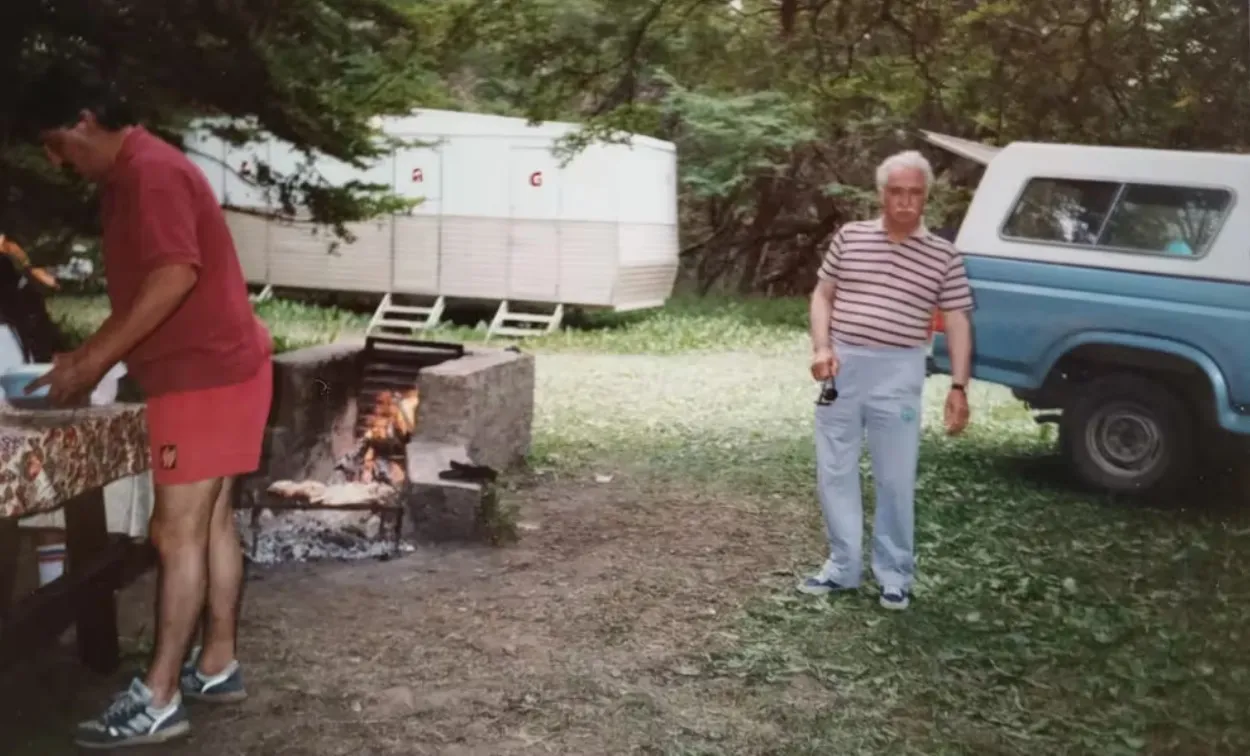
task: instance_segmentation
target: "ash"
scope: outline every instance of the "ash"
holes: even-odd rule
[[[364,432],[355,449],[337,462],[327,481],[275,481],[265,493],[280,499],[303,502],[306,508],[270,507],[239,513],[239,528],[247,555],[257,565],[320,560],[353,560],[393,556],[408,547],[399,540],[401,509],[396,505],[397,491],[406,483],[405,446],[411,438],[419,399],[415,389],[406,392],[382,391],[370,412],[364,418]],[[370,505],[370,509],[344,509],[336,507]]]
[[[244,550],[251,562],[267,565],[318,560],[350,561],[394,556],[411,548],[399,540],[397,513],[330,509],[288,510],[261,509],[253,521],[251,512],[239,512],[239,530],[242,535]]]

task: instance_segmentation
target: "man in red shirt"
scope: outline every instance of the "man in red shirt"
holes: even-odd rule
[[[123,100],[103,87],[91,92],[75,81],[74,94],[60,99],[69,110],[57,111],[47,104],[40,138],[50,159],[100,186],[105,276],[112,312],[100,329],[75,351],[55,356],[53,369],[36,384],[49,386],[53,401],[69,404],[81,401],[112,366],[123,360],[146,396],[155,502],[149,533],[161,559],[156,644],[150,669],[97,718],[78,725],[77,742],[84,747],[106,748],[168,741],[190,731],[182,697],[233,702],[246,696],[235,655],[237,609],[243,574],[242,554],[231,511],[235,477],[257,470],[272,393],[272,339],[251,308],[244,278],[224,216],[204,175],[182,152],[134,123]],[[187,653],[203,615],[202,645]]]

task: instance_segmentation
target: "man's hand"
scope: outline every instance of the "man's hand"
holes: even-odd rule
[[[830,345],[831,337],[832,310],[836,291],[834,281],[821,278],[812,292],[809,311],[809,322],[813,352],[811,367],[811,374],[816,381],[823,382],[837,375],[838,369],[838,361],[835,353]]]
[[[952,436],[956,436],[962,433],[968,424],[970,416],[970,411],[965,390],[951,389],[948,393],[945,405],[944,420],[947,433]]]
[[[839,361],[834,351],[830,348],[819,348],[814,351],[811,366],[811,374],[816,381],[822,382],[837,375],[839,367]]]
[[[45,386],[49,388],[49,398],[52,404],[58,406],[71,406],[85,404],[91,392],[100,381],[107,369],[100,366],[94,361],[77,352],[54,355],[52,369],[26,387],[25,394],[30,394]]]

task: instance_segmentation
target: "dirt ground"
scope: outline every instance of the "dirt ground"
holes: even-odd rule
[[[552,754],[685,753],[688,739],[767,744],[771,725],[748,711],[737,682],[700,678],[697,662],[722,638],[739,605],[770,583],[789,580],[789,555],[807,536],[805,528],[766,510],[689,491],[641,490],[625,473],[607,483],[530,480],[509,497],[520,506],[521,542],[507,547],[424,548],[392,562],[294,565],[250,571],[242,619],[240,652],[252,697],[241,705],[192,709],[193,739],[157,751],[180,754],[442,754],[454,756],[536,753]],[[16,754],[72,753],[67,730],[76,717],[94,712],[128,678],[125,672],[108,681],[89,677],[66,650],[49,651],[0,682],[0,732]],[[124,632],[137,664],[150,641],[151,576],[123,593]]]

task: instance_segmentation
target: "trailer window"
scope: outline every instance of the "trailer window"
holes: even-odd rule
[[[1204,254],[1217,234],[1232,201],[1231,192],[1219,189],[1048,178],[1036,178],[1029,181],[1003,228],[1003,236],[1025,240],[1106,248],[1145,253],[1197,257]]]
[[[1029,181],[1003,229],[1004,235],[1021,239],[1081,245],[1092,245],[1096,243],[1115,200],[1120,185],[1114,182],[1037,178]]]

